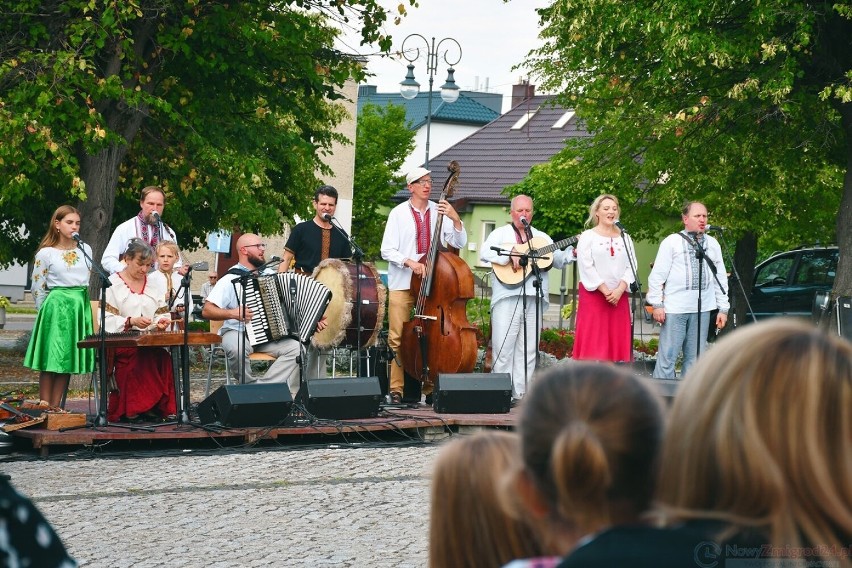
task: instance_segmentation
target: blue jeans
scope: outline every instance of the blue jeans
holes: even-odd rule
[[[683,360],[681,370],[682,377],[694,363],[697,357],[696,341],[700,343],[702,354],[705,350],[711,312],[707,311],[700,314],[700,341],[697,336],[699,322],[698,313],[666,313],[666,318],[660,332],[656,364],[653,374],[653,378],[675,379],[675,365],[679,354],[683,352]]]

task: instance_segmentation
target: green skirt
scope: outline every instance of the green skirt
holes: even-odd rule
[[[35,370],[59,373],[82,374],[90,373],[94,369],[95,353],[93,349],[81,349],[76,346],[78,341],[93,333],[92,318],[92,311],[86,287],[57,287],[52,289],[38,311],[29,345],[24,360],[24,366]]]

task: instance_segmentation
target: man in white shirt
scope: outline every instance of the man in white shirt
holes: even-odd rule
[[[431,171],[418,166],[406,175],[407,186],[411,194],[410,199],[398,205],[390,212],[381,244],[382,258],[388,261],[388,283],[389,297],[388,318],[389,324],[388,345],[394,355],[391,365],[390,388],[391,403],[401,403],[404,386],[404,373],[400,349],[403,324],[410,320],[410,313],[415,300],[409,292],[412,274],[417,274],[422,277],[425,273],[425,265],[418,262],[428,251],[431,237],[439,215],[444,215],[440,235],[445,244],[461,249],[467,242],[467,235],[458,213],[445,199],[437,203],[428,200],[432,186]],[[431,390],[428,386],[422,391],[427,397],[427,404],[431,399]]]
[[[652,318],[661,324],[658,353],[653,378],[675,379],[675,364],[679,355],[683,354],[681,376],[685,374],[705,348],[711,312],[718,308],[715,325],[718,330],[726,325],[729,306],[727,276],[720,244],[712,237],[705,234],[708,215],[704,203],[690,202],[682,210],[683,231],[668,236],[662,241],[649,277],[649,286],[645,301],[653,307]]]
[[[237,288],[241,288],[238,282],[240,277],[258,269],[265,264],[265,246],[258,235],[248,233],[239,237],[237,242],[238,264],[221,277],[207,297],[201,314],[205,319],[224,322],[219,332],[222,338],[222,346],[227,356],[229,369],[236,379],[240,380],[240,369],[243,364],[245,382],[280,383],[288,384],[291,394],[295,399],[300,385],[300,371],[297,359],[301,350],[298,341],[289,337],[252,346],[245,336],[245,322],[250,322],[254,314],[251,308],[241,306]],[[267,353],[277,357],[262,378],[257,378],[252,375],[248,357],[254,351]]]
[[[155,250],[159,241],[172,241],[177,244],[176,236],[173,230],[161,220],[165,204],[165,192],[158,186],[148,186],[142,190],[140,198],[140,211],[138,215],[118,225],[112,235],[102,256],[101,264],[106,271],[112,274],[124,270],[123,256],[129,241],[133,238],[141,238]],[[175,266],[182,276],[188,271],[189,266],[183,266],[179,258]],[[152,270],[157,266],[155,261]]]
[[[536,310],[538,291],[534,284],[535,279],[529,266],[526,281],[519,276],[517,285],[505,285],[492,273],[491,321],[493,362],[492,373],[510,373],[513,382],[512,397],[514,403],[523,397],[536,366],[538,347],[537,339],[543,316],[549,305],[549,279],[547,271],[541,271],[541,302]],[[544,245],[550,245],[554,242],[547,234],[531,226],[534,211],[532,199],[525,195],[518,195],[511,200],[510,223],[495,229],[487,238],[481,249],[480,259],[493,265],[512,266],[514,272],[523,275],[523,269],[518,251],[527,253],[530,234]],[[557,250],[553,252],[553,267],[559,269],[574,260],[573,247],[568,247],[565,251]],[[511,256],[497,252],[492,247],[513,252]],[[524,294],[526,298],[526,309],[524,309]]]

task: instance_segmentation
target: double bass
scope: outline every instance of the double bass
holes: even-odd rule
[[[473,371],[477,355],[477,344],[475,328],[467,319],[466,308],[467,301],[475,297],[473,274],[469,267],[457,254],[439,250],[439,246],[444,215],[439,214],[432,234],[429,250],[417,261],[426,266],[424,277],[413,274],[409,292],[416,300],[413,318],[404,324],[401,341],[402,361],[405,372],[421,381],[425,385],[433,385],[439,373],[468,373]],[[439,201],[452,196],[458,182],[460,167],[456,161],[451,161],[448,166],[450,174],[443,187]]]

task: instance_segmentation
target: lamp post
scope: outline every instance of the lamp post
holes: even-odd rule
[[[462,52],[460,45],[454,38],[444,38],[437,43],[433,36],[430,43],[424,36],[415,33],[409,35],[403,40],[401,49],[402,55],[408,62],[406,78],[400,83],[400,93],[403,98],[410,100],[416,97],[420,89],[420,85],[414,78],[414,62],[420,57],[420,47],[413,48],[414,54],[411,58],[405,47],[406,43],[413,38],[419,38],[425,44],[429,88],[428,99],[428,109],[426,121],[425,168],[429,168],[430,133],[432,116],[432,96],[433,78],[438,66],[441,46],[445,42],[453,43],[458,51],[458,57],[452,60],[448,57],[450,52],[449,46],[442,54],[442,58],[448,66],[446,83],[441,86],[441,97],[444,102],[451,104],[459,98],[459,89],[454,80],[454,66],[461,60]]]

